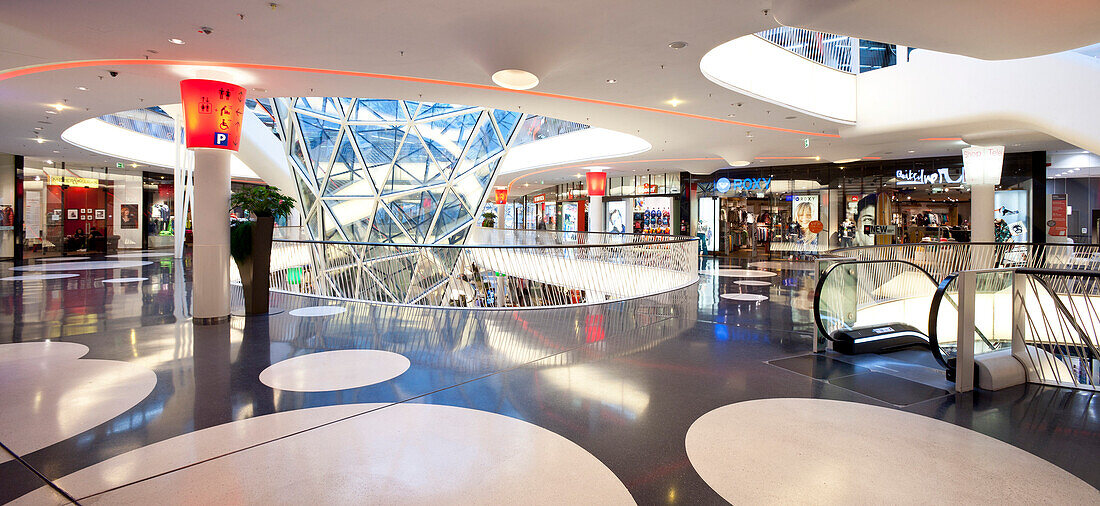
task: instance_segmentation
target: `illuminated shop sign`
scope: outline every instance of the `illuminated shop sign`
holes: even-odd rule
[[[744,190],[753,191],[751,190],[764,191],[769,190],[772,181],[772,177],[764,178],[758,178],[728,179],[724,177],[718,179],[715,183],[715,190],[719,193],[725,193],[731,190],[737,191]]]
[[[961,184],[964,180],[964,172],[960,170],[957,174],[952,175],[949,168],[941,168],[935,171],[922,169],[918,170],[896,170],[897,185],[921,185],[944,184]]]
[[[93,178],[71,177],[68,176],[64,177],[50,175],[47,179],[48,185],[64,185],[74,187],[99,188],[99,181]]]
[[[538,194],[533,197],[532,201],[535,203],[541,203],[545,202],[546,195],[544,194]]]

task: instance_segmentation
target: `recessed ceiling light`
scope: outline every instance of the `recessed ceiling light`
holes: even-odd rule
[[[785,119],[789,120],[796,119],[796,116],[786,116]]]
[[[609,84],[613,84],[617,83],[617,80],[615,79],[608,79],[605,81]]]
[[[533,88],[539,84],[539,78],[532,73],[523,70],[515,69],[505,69],[496,72],[492,76],[492,81],[499,86],[509,89],[518,90],[524,90]]]
[[[54,115],[52,114],[57,114],[57,111],[53,110],[48,110],[44,111],[48,114]]]
[[[172,38],[168,39],[168,41],[173,44],[180,45],[186,44],[185,43],[182,39],[176,38]]]
[[[43,129],[43,127],[34,127],[34,130],[39,131]]]
[[[908,150],[908,153],[915,153],[915,150]]]
[[[77,86],[76,89],[82,91],[87,91],[90,89],[84,86]]]
[[[727,115],[729,116],[727,117],[734,117],[737,115],[733,113],[731,113]]]
[[[252,91],[263,93],[267,92],[267,90],[263,88],[252,88]]]
[[[681,49],[687,46],[688,45],[686,42],[682,41],[676,41],[669,43],[668,46],[673,49]]]
[[[53,161],[51,160],[46,160],[45,163],[49,164],[53,164]]]
[[[677,107],[685,101],[682,100],[677,98],[673,98],[665,102],[667,103],[673,107]]]
[[[58,150],[54,150],[51,152],[56,153],[60,153],[60,151]]]
[[[741,167],[746,166],[751,164],[751,161],[741,160],[737,161],[734,161],[729,164],[733,167]]]
[[[40,144],[45,142],[46,140],[40,137],[37,137],[35,140],[36,142]]]

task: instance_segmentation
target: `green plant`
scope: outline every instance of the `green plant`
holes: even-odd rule
[[[230,234],[230,254],[235,260],[244,261],[252,254],[252,230],[255,222],[243,220],[238,221],[231,225]]]
[[[496,213],[486,212],[481,215],[483,218],[482,226],[484,227],[491,228],[495,226]]]
[[[230,200],[230,207],[235,208],[239,207],[258,217],[280,217],[287,216],[294,207],[295,201],[292,197],[282,194],[279,190],[269,186],[253,186],[232,194]]]

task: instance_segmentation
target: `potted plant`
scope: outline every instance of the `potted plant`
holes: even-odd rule
[[[246,315],[266,314],[269,309],[269,292],[270,258],[275,217],[287,216],[291,211],[295,203],[294,199],[269,186],[255,186],[233,193],[230,199],[230,208],[242,208],[254,217],[254,221],[239,221],[230,227],[230,252],[239,270],[244,294]]]
[[[481,215],[483,219],[482,226],[488,228],[493,228],[495,225],[496,214],[491,212],[486,212]]]

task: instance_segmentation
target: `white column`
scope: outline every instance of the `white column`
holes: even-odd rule
[[[993,242],[994,238],[993,230],[994,202],[994,184],[973,184],[971,188],[971,214],[970,218],[971,242]]]
[[[958,317],[957,334],[956,371],[955,383],[957,392],[967,392],[973,390],[974,384],[974,357],[976,277],[975,273],[971,271],[963,271],[957,279],[958,294],[957,311]]]
[[[605,232],[605,206],[603,200],[603,196],[590,196],[588,204],[589,231],[594,232]]]
[[[184,150],[182,146],[182,133],[180,116],[176,115],[173,122],[175,160],[173,173],[174,221],[173,227],[174,231],[174,258],[183,258],[183,248],[185,240],[186,212],[184,201],[184,196],[186,192],[186,183],[184,171]]]
[[[215,149],[195,149],[194,154],[193,260],[193,316],[198,323],[220,323],[228,318],[230,305],[229,296],[229,212],[231,151]]]
[[[495,228],[501,229],[505,228],[505,224],[506,204],[498,203],[496,206],[496,224]]]

